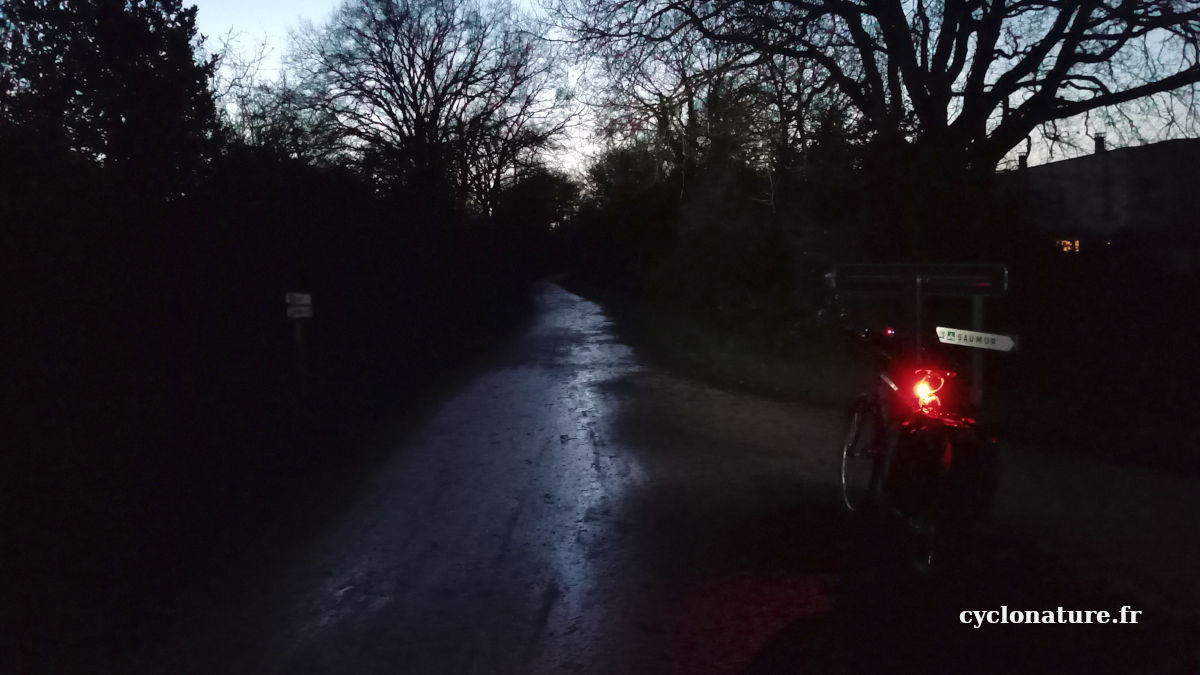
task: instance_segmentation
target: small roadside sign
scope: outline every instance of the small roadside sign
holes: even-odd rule
[[[292,319],[309,318],[313,318],[313,307],[311,294],[306,292],[289,292],[285,294],[285,301],[287,305],[287,317]]]
[[[944,327],[938,326],[936,330],[940,342],[948,344],[1007,352],[1015,351],[1017,345],[1017,338],[1012,336]]]

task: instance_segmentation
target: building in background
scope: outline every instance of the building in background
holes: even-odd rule
[[[1004,175],[1004,183],[1017,182],[1017,194],[1023,194],[1024,231],[1033,236],[1037,245],[1043,244],[1066,254],[1085,254],[1103,251],[1133,258],[1172,274],[1200,274],[1200,139],[1182,139],[1117,149],[1106,149],[1103,135],[1097,135],[1094,154],[1022,169]]]

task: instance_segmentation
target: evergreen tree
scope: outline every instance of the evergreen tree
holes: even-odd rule
[[[0,111],[6,123],[46,138],[101,165],[137,194],[154,199],[171,199],[189,188],[215,137],[217,118],[209,84],[217,60],[198,61],[194,49],[199,45],[195,6],[184,8],[179,0],[7,0],[0,10],[0,57]]]

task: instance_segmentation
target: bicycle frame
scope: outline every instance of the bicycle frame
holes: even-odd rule
[[[968,393],[957,368],[924,346],[923,294],[972,297],[974,324],[982,323],[981,298],[1005,294],[1008,284],[1008,270],[1000,265],[963,265],[861,264],[836,266],[825,278],[830,290],[862,294],[911,295],[914,302],[912,349],[900,349],[894,330],[888,329],[876,339],[884,360],[870,393],[857,398],[851,409],[842,451],[842,497],[851,512],[873,503],[903,518],[912,562],[920,576],[937,576],[956,555],[973,519],[986,510],[996,490],[997,445],[994,439],[986,440],[977,427],[973,406],[978,403],[982,368],[978,355],[972,360],[975,390]],[[852,488],[855,463],[866,460],[870,466],[867,490]],[[868,331],[858,331],[859,338],[877,338]],[[865,424],[873,415],[877,424]]]
[[[972,414],[965,384],[954,366],[928,350],[913,351],[900,348],[900,341],[890,328],[874,339],[883,357],[871,392],[863,400],[876,417],[877,447],[868,490],[871,502],[906,523],[913,564],[921,576],[936,576],[946,564],[941,557],[954,555],[971,522],[989,506],[996,484],[995,475],[996,443],[984,439]],[[846,492],[846,466],[843,458],[843,498],[852,510],[856,510]],[[863,330],[858,336],[870,339],[873,334]],[[935,530],[940,533],[936,543],[929,532]]]

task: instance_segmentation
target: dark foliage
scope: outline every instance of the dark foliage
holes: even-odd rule
[[[796,289],[806,258],[793,239],[806,231],[791,220],[802,216],[798,210],[780,211],[762,197],[767,187],[764,178],[741,162],[698,162],[686,180],[678,171],[665,171],[650,147],[642,145],[611,150],[590,168],[590,191],[563,237],[570,242],[571,263],[578,272],[622,295],[678,307],[726,324],[753,327],[779,324],[797,310]],[[781,194],[790,194],[781,185]]]
[[[131,197],[139,199],[171,199],[188,190],[212,147],[210,142],[216,130],[216,115],[208,84],[217,62],[197,62],[193,56],[196,7],[184,9],[179,0],[49,2],[45,0],[13,0],[5,3],[0,31],[5,47],[7,84],[0,107],[5,120],[27,131],[34,131],[107,168]]]
[[[482,217],[456,193],[422,194],[404,185],[387,186],[326,154],[296,152],[297,134],[264,134],[254,145],[219,127],[208,79],[216,62],[195,60],[195,10],[174,2],[8,2],[0,10],[4,62],[0,68],[0,306],[5,308],[3,398],[6,423],[0,458],[4,577],[26,580],[6,604],[24,628],[5,637],[3,671],[80,670],[90,657],[124,664],[154,639],[144,614],[237,558],[239,541],[284,535],[260,528],[316,503],[308,492],[372,460],[376,437],[412,402],[428,395],[454,366],[479,354],[524,315],[524,286],[549,260],[545,236],[575,199],[569,180],[537,169],[505,184],[494,217]],[[315,317],[295,322],[285,317],[285,292],[311,292]],[[296,128],[299,102],[289,101],[276,121],[267,107],[260,111],[270,129]],[[108,613],[107,628],[95,624],[100,612]],[[102,632],[105,646],[87,643]]]

